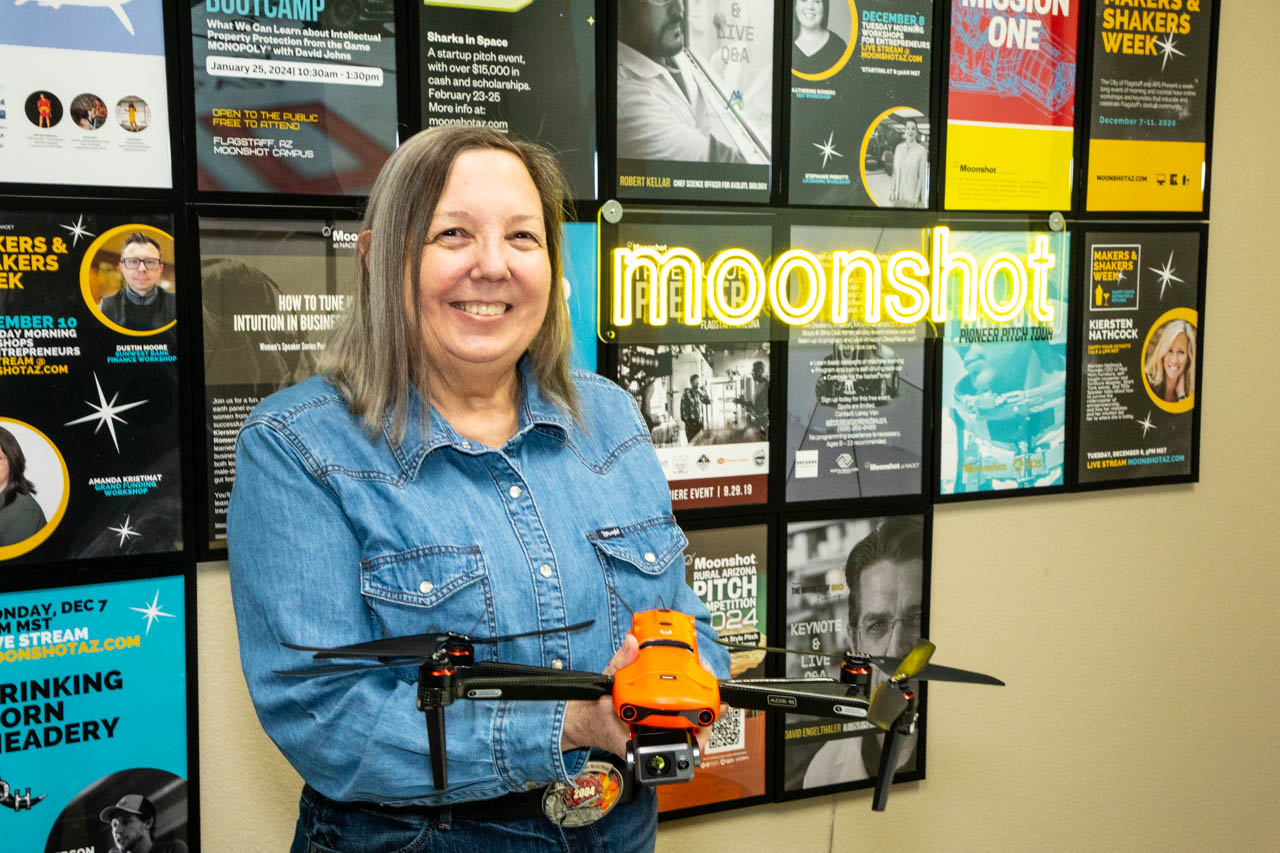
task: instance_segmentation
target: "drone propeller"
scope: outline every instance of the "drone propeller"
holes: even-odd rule
[[[992,676],[957,668],[932,664],[927,664],[911,677],[922,680],[998,685],[1002,686],[1004,682]],[[835,660],[842,660],[845,655],[805,649],[765,646],[755,646],[716,639],[716,643],[729,648],[747,650],[763,650],[767,652],[809,655]],[[880,669],[887,673],[896,671],[906,664],[906,659],[901,660],[885,656],[865,655],[853,652],[854,656],[874,664]]]
[[[876,726],[890,732],[901,714],[908,708],[910,700],[906,692],[908,680],[917,676],[926,666],[937,646],[923,639],[907,655],[887,682],[878,685],[872,696],[867,715],[867,719]]]
[[[451,638],[473,644],[491,644],[510,640],[547,634],[581,630],[594,624],[594,619],[559,628],[554,628],[490,637],[472,637],[451,633],[429,633],[387,638],[336,647],[320,647],[299,645],[285,642],[283,646],[295,650],[313,652],[316,659],[340,658],[403,658],[424,659],[429,657]]]

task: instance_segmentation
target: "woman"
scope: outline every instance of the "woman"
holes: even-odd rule
[[[1146,360],[1145,371],[1152,392],[1165,402],[1176,403],[1194,394],[1195,348],[1195,329],[1189,322],[1180,319],[1169,322],[1161,331],[1157,343]]]
[[[805,74],[820,74],[834,67],[844,55],[847,45],[845,41],[827,29],[829,10],[827,0],[796,0],[793,19],[793,30],[796,34],[792,56],[792,70]]]
[[[655,797],[647,788],[593,826],[562,830],[540,814],[543,786],[569,782],[582,770],[590,749],[622,755],[628,735],[606,698],[596,702],[457,701],[446,710],[448,789],[432,787],[423,714],[416,709],[415,667],[309,678],[280,677],[275,671],[307,666],[308,658],[279,644],[330,646],[430,631],[456,631],[479,637],[539,630],[549,633],[475,648],[477,658],[610,673],[636,655],[635,640],[626,638],[632,610],[666,605],[698,616],[702,657],[723,677],[729,656],[713,643],[706,611],[683,581],[683,536],[670,514],[669,491],[638,410],[627,393],[603,377],[568,369],[570,331],[559,272],[564,180],[550,153],[485,129],[454,126],[416,134],[390,157],[372,189],[362,230],[354,306],[331,342],[326,374],[272,395],[251,414],[240,433],[228,525],[229,558],[243,665],[261,723],[306,781],[293,850],[466,850],[496,842],[520,849],[651,849],[656,829]],[[590,628],[568,632],[566,626],[592,617]]]
[[[33,496],[37,490],[25,475],[26,463],[25,456],[15,437],[6,429],[0,426],[0,546],[14,545],[35,535],[48,523],[43,511]]]

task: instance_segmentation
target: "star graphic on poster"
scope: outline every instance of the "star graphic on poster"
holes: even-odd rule
[[[1178,50],[1173,46],[1177,43],[1172,39],[1173,31],[1171,30],[1169,34],[1165,36],[1165,41],[1155,40],[1154,44],[1158,47],[1163,57],[1162,62],[1162,72],[1163,72],[1171,55],[1186,56],[1183,52]]]
[[[117,452],[120,452],[114,424],[117,420],[123,424],[128,423],[118,414],[144,404],[149,400],[143,400],[125,404],[117,405],[118,391],[108,404],[95,371],[94,376],[100,404],[95,404],[89,401],[84,401],[94,410],[93,414],[68,422],[63,425],[75,425],[96,420],[95,435],[105,423],[110,433]]]
[[[1116,282],[1117,284],[1122,281],[1126,278],[1125,272],[1122,270],[1116,272]]]
[[[1145,438],[1149,431],[1158,428],[1150,421],[1151,413],[1149,409],[1146,417],[1144,419],[1137,422],[1143,429],[1143,437]]]
[[[136,612],[142,613],[147,622],[147,626],[146,633],[148,634],[151,627],[157,618],[161,617],[176,618],[176,614],[167,613],[163,611],[163,605],[158,604],[158,597],[159,593],[157,589],[152,602],[145,607],[131,607],[130,609]]]
[[[78,240],[82,237],[88,237],[97,236],[86,230],[83,225],[83,214],[81,214],[75,223],[70,225],[62,224],[60,226],[71,233],[73,240],[73,248],[78,244]]]
[[[589,16],[586,20],[587,20],[587,22],[590,26],[594,26],[595,20],[594,16]]]
[[[126,518],[122,524],[116,527],[109,527],[106,529],[119,534],[120,538],[119,547],[123,547],[128,538],[142,535],[131,526],[131,517],[126,514]]]
[[[1173,252],[1171,249],[1169,257],[1165,264],[1162,268],[1149,267],[1150,270],[1156,274],[1160,281],[1161,288],[1160,293],[1160,298],[1162,301],[1166,288],[1173,282],[1183,283],[1183,280],[1174,274],[1175,269],[1172,264]]]
[[[831,156],[843,157],[834,147],[833,140],[834,133],[832,131],[825,143],[811,143],[821,152],[823,159],[823,167],[825,168]]]

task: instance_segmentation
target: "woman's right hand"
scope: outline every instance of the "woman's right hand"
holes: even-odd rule
[[[596,748],[605,750],[621,758],[626,757],[626,745],[630,737],[629,727],[617,716],[611,696],[603,696],[595,700],[568,700],[562,732],[561,751],[585,748]],[[612,675],[618,670],[634,661],[638,655],[638,641],[629,632],[623,644],[615,653],[602,672],[606,675]]]

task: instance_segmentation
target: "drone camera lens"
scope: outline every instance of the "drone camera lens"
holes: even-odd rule
[[[650,774],[654,776],[662,776],[667,772],[668,766],[666,757],[660,754],[655,754],[648,759],[647,768]]]

